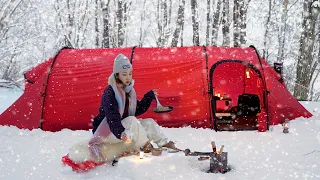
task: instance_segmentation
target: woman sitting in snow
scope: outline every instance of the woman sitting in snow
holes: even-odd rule
[[[138,150],[142,148],[146,152],[150,152],[152,146],[149,141],[152,141],[160,147],[165,147],[175,149],[174,143],[167,138],[161,131],[159,126],[152,118],[144,119],[138,119],[135,117],[146,112],[157,94],[157,91],[153,90],[146,93],[141,101],[138,101],[136,97],[136,93],[133,87],[135,82],[132,78],[132,66],[127,57],[120,53],[114,60],[113,72],[108,79],[108,85],[102,96],[101,106],[99,109],[99,114],[94,118],[93,125],[93,138],[88,142],[91,158],[86,157],[85,160],[106,161],[111,161],[115,159],[125,152]],[[83,157],[79,159],[80,154],[81,154],[79,150],[82,145],[73,147],[74,153],[70,152],[68,156],[76,161],[83,161]]]

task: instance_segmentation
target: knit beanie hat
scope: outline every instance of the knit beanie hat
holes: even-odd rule
[[[121,54],[120,54],[115,58],[114,62],[113,71],[114,74],[125,71],[129,69],[132,69],[132,66],[129,60],[125,55]]]

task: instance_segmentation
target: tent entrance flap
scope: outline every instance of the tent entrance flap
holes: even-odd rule
[[[211,67],[210,74],[210,88],[212,88],[212,112],[215,116],[214,117],[213,127],[217,130],[257,130],[258,124],[258,120],[263,104],[263,94],[264,90],[262,84],[261,72],[252,65],[235,60],[225,60],[218,62]]]

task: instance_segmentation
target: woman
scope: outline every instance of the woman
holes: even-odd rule
[[[160,147],[167,147],[175,150],[175,144],[167,138],[161,131],[159,125],[151,118],[138,120],[135,116],[141,115],[147,111],[152,101],[158,93],[154,89],[146,93],[141,101],[138,101],[136,97],[136,93],[133,87],[135,82],[132,78],[132,66],[128,58],[122,54],[119,54],[114,61],[113,71],[108,80],[108,84],[102,96],[101,105],[99,109],[99,114],[94,118],[93,125],[93,138],[88,142],[91,158],[97,161],[111,161],[115,159],[125,152],[138,150],[142,148],[146,152],[150,152],[152,147],[150,141],[154,142]],[[74,150],[78,152],[80,150]]]

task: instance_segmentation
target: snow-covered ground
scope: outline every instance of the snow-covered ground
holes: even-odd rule
[[[23,91],[23,90],[13,86],[9,86],[9,88],[5,88],[1,87],[1,83],[5,82],[3,81],[5,80],[0,79],[0,114],[13,103],[17,99],[22,95]]]
[[[309,119],[301,118],[290,122],[290,134],[283,134],[281,125],[273,127],[267,132],[260,133],[256,131],[230,132],[218,132],[208,129],[178,128],[163,128],[164,132],[182,149],[188,148],[199,151],[211,151],[210,141],[215,140],[218,147],[225,145],[224,149],[228,154],[228,163],[235,169],[225,174],[219,174],[205,173],[209,168],[209,161],[198,161],[196,157],[187,157],[182,153],[169,153],[165,152],[160,156],[148,155],[142,160],[135,156],[121,158],[116,167],[106,164],[88,172],[76,173],[61,163],[61,157],[65,155],[73,144],[91,137],[91,131],[73,131],[66,129],[59,132],[44,132],[40,130],[22,130],[15,127],[6,127],[0,126],[0,179],[14,179],[18,180],[27,179],[97,179],[137,180],[152,179],[156,180],[177,179],[187,180],[192,179],[207,180],[218,179],[237,179],[241,180],[248,179],[256,180],[261,179],[279,180],[292,179],[320,179],[320,103],[302,103],[314,116]],[[0,89],[0,114],[23,92]]]

